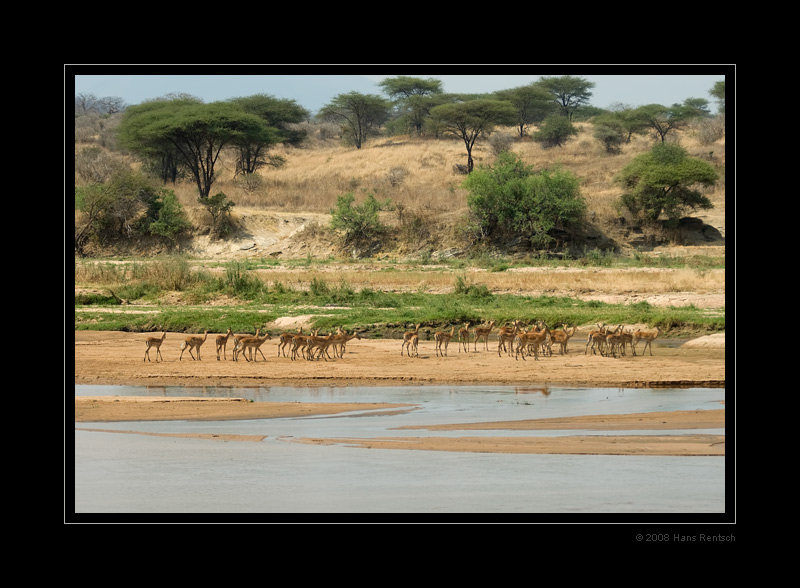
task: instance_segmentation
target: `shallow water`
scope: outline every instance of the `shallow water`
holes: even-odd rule
[[[463,436],[465,431],[392,430],[402,426],[655,411],[717,409],[725,398],[725,389],[682,389],[526,388],[502,386],[427,386],[415,387],[271,388],[75,386],[75,396],[104,395],[244,397],[256,401],[343,402],[401,402],[418,404],[419,408],[405,413],[365,413],[297,418],[204,422],[185,421],[121,423],[78,423],[75,428],[166,433],[205,433],[267,435],[258,443],[163,437],[75,430],[75,513],[396,513],[716,514],[726,512],[725,457],[511,455],[377,449],[307,445],[288,442],[292,437]],[[685,431],[636,431],[640,434],[725,433],[717,429]],[[583,431],[536,431],[536,435],[577,435]],[[531,431],[501,431],[502,436],[531,436]],[[469,431],[469,435],[497,436],[498,431]]]

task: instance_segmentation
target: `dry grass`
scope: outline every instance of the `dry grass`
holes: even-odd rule
[[[288,163],[280,169],[268,168],[261,171],[262,185],[256,189],[245,189],[233,177],[233,165],[224,159],[213,190],[223,192],[234,202],[242,206],[297,212],[328,212],[334,205],[338,196],[350,192],[358,196],[373,193],[380,199],[388,198],[413,210],[423,210],[434,213],[466,212],[467,193],[461,186],[464,176],[453,171],[454,165],[467,162],[463,142],[452,139],[423,139],[412,137],[372,138],[361,150],[341,146],[336,140],[316,141],[304,149],[276,148],[273,153],[283,156]],[[619,212],[615,204],[622,192],[612,179],[634,157],[649,150],[654,143],[649,137],[634,136],[619,155],[608,155],[601,144],[592,137],[592,124],[578,123],[579,134],[564,147],[547,149],[528,139],[517,140],[511,148],[536,169],[559,166],[574,173],[581,181],[581,189],[590,213],[601,219],[618,217]],[[712,162],[723,177],[725,163],[724,142],[704,147],[695,138],[696,133],[690,129],[676,136],[691,156],[708,160],[710,150],[714,152]],[[486,139],[477,141],[473,156],[477,165],[494,163],[495,156]],[[195,186],[186,182],[175,191],[186,208],[196,206]],[[717,188],[707,196],[716,204],[725,202],[724,178]]]
[[[389,199],[411,213],[423,215],[432,221],[451,226],[467,212],[467,193],[461,186],[464,176],[454,171],[454,165],[467,163],[463,141],[452,139],[426,139],[404,136],[371,138],[361,150],[343,146],[335,139],[324,140],[314,137],[302,149],[279,147],[272,151],[286,160],[285,167],[261,169],[259,183],[246,182],[234,177],[232,161],[224,155],[216,171],[218,178],[211,193],[223,192],[238,206],[277,211],[328,213],[335,204],[338,196],[352,192],[358,200],[371,192],[379,199]],[[579,177],[589,216],[605,232],[611,233],[621,212],[616,204],[622,191],[612,180],[634,157],[649,150],[655,142],[652,137],[634,136],[618,156],[606,153],[601,143],[592,137],[591,123],[576,123],[580,133],[563,147],[547,149],[529,139],[515,140],[512,149],[527,163],[538,169],[560,166]],[[719,213],[724,214],[725,192],[725,138],[711,145],[700,145],[697,129],[687,129],[676,134],[675,138],[692,156],[710,161],[720,173],[720,183],[707,193]],[[185,180],[174,188],[179,200],[193,218],[198,212],[196,185]],[[496,158],[487,138],[477,141],[473,154],[476,165],[491,164]],[[497,131],[514,135],[509,129],[501,129]]]
[[[454,290],[456,280],[459,276],[469,283],[486,285],[491,292],[524,295],[579,295],[600,292],[619,295],[634,294],[640,295],[687,292],[699,294],[717,294],[725,292],[725,271],[721,269],[710,270],[637,268],[633,269],[588,269],[557,267],[536,267],[513,268],[503,272],[493,272],[476,268],[458,269],[442,266],[431,266],[424,270],[412,268],[402,271],[379,271],[386,266],[361,264],[352,266],[337,264],[312,270],[307,268],[258,270],[259,278],[269,285],[279,283],[296,290],[306,290],[313,281],[323,281],[334,287],[341,283],[357,290],[368,288],[379,291],[449,293]]]

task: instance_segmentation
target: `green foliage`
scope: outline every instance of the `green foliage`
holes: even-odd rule
[[[533,246],[544,246],[553,240],[548,233],[553,229],[568,227],[584,216],[586,206],[580,192],[578,179],[570,173],[562,170],[544,170],[537,174],[514,153],[502,153],[494,166],[481,167],[474,171],[464,182],[464,187],[469,191],[468,204],[477,222],[480,233],[483,237],[491,240],[504,241],[522,236],[528,239]]]
[[[655,223],[662,214],[666,216],[668,225],[675,225],[686,212],[698,209],[711,209],[713,205],[710,200],[692,187],[697,185],[708,186],[714,185],[718,178],[717,173],[711,165],[706,162],[689,157],[685,149],[676,144],[662,143],[654,146],[650,152],[638,156],[615,177],[615,181],[621,185],[625,191],[621,198],[621,202],[637,220],[646,223]]]
[[[321,120],[332,120],[338,122],[341,126],[343,140],[360,150],[369,135],[377,132],[380,127],[389,117],[390,102],[376,95],[366,95],[356,92],[337,95],[332,101],[321,109],[317,116]]]
[[[158,220],[158,216],[164,204],[164,195],[152,180],[140,172],[129,169],[117,170],[104,184],[94,184],[75,188],[75,209],[83,214],[75,225],[75,250],[81,255],[89,242],[110,243],[150,233],[150,224]],[[180,205],[175,201],[169,205],[164,222],[169,221],[169,227],[178,228],[180,213]]]
[[[476,140],[483,135],[489,135],[497,125],[515,124],[516,120],[516,112],[511,103],[501,100],[475,99],[462,102],[442,104],[431,109],[430,114],[431,123],[441,132],[451,134],[463,140],[467,151],[467,173],[471,173],[474,166],[472,151]]]
[[[344,231],[342,245],[347,251],[352,247],[371,247],[374,241],[384,235],[387,229],[380,221],[378,213],[391,207],[391,202],[388,200],[382,203],[377,200],[373,194],[369,194],[364,202],[359,205],[354,205],[355,197],[351,192],[338,197],[336,207],[331,210],[332,217],[331,224],[332,229]]]
[[[621,119],[612,115],[603,115],[595,118],[594,124],[593,137],[603,144],[607,153],[616,154],[621,151],[621,147],[626,139],[626,131],[622,124]]]
[[[187,219],[183,209],[172,190],[161,189],[155,202],[158,202],[157,220],[151,222],[148,228],[150,233],[164,237],[171,243],[175,242],[177,237],[191,227],[191,223]]]
[[[233,261],[226,264],[225,286],[228,292],[232,295],[247,298],[253,298],[265,288],[263,282],[258,277],[248,273],[245,264],[235,261]]]
[[[491,292],[485,284],[471,284],[468,279],[462,276],[458,276],[455,281],[454,292],[455,294],[477,298],[488,298],[492,296]]]
[[[543,148],[550,148],[563,145],[568,141],[571,136],[577,135],[578,131],[567,117],[563,116],[549,116],[543,123],[538,131],[532,134],[532,139],[541,144]]]
[[[235,205],[232,201],[228,200],[224,193],[220,192],[213,196],[198,198],[198,202],[208,211],[212,218],[211,231],[213,236],[218,237],[223,237],[229,233],[232,227],[230,220],[230,211]]]
[[[315,326],[329,331],[339,326],[385,336],[393,331],[392,325],[421,324],[435,328],[494,319],[500,324],[518,319],[529,325],[541,319],[551,326],[566,323],[574,325],[636,323],[660,326],[675,336],[692,332],[708,333],[726,329],[724,313],[711,313],[692,307],[657,308],[645,302],[619,305],[551,296],[536,297],[492,294],[485,284],[472,284],[465,275],[456,277],[453,293],[445,294],[383,292],[367,288],[358,291],[345,281],[329,282],[318,276],[313,277],[307,290],[286,287],[277,282],[269,289],[257,275],[250,274],[255,268],[246,263],[232,262],[225,265],[225,278],[218,278],[191,268],[187,260],[173,256],[153,261],[124,264],[76,263],[76,282],[100,282],[116,296],[76,297],[75,329],[138,331],[167,330],[177,332],[224,332],[229,325],[236,332],[250,332],[279,316],[295,315],[301,305],[325,306],[324,313],[313,320]],[[154,313],[119,313],[119,298],[134,300],[146,298],[158,303]],[[235,305],[203,305],[203,301],[221,293],[236,295],[245,303]],[[181,291],[181,306],[163,303],[164,294]]]
[[[160,100],[129,107],[124,114],[118,130],[118,136],[122,145],[143,158],[151,161],[172,158],[179,165],[189,170],[196,184],[201,198],[208,198],[216,178],[214,170],[222,150],[233,145],[247,145],[251,143],[270,143],[277,140],[276,131],[263,118],[245,111],[234,102],[219,102],[204,104],[194,99],[183,99]]]
[[[516,128],[517,134],[521,137],[525,135],[529,126],[542,121],[556,110],[557,106],[550,91],[543,87],[537,81],[528,85],[495,92],[497,99],[506,101],[512,104],[517,114]]]
[[[548,77],[544,76],[540,78],[538,85],[546,89],[553,97],[555,101],[559,106],[561,115],[569,120],[572,120],[574,113],[584,105],[587,105],[592,95],[591,89],[595,87],[596,84],[580,77],[567,75],[558,77]]]

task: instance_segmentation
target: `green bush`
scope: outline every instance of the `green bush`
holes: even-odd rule
[[[548,233],[557,228],[566,228],[578,221],[585,214],[586,204],[580,193],[579,180],[571,173],[560,170],[544,170],[538,173],[521,161],[518,155],[510,152],[499,155],[495,166],[479,167],[464,181],[464,187],[469,191],[468,204],[477,222],[480,235],[485,239],[506,242],[522,237],[527,238],[534,247],[545,246],[554,239]]]
[[[338,197],[336,207],[331,210],[332,217],[331,224],[332,229],[343,231],[342,246],[348,250],[352,247],[371,247],[374,241],[384,235],[388,229],[380,222],[378,213],[391,207],[390,200],[382,203],[377,200],[374,195],[369,194],[364,202],[359,205],[354,205],[355,197],[351,192]]]

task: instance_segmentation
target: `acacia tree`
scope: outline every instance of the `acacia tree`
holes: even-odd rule
[[[615,181],[621,185],[625,191],[621,198],[621,203],[639,220],[646,223],[656,223],[662,214],[666,216],[668,225],[676,225],[681,216],[687,212],[699,209],[709,209],[714,206],[709,199],[693,187],[698,185],[707,186],[714,185],[718,178],[718,174],[711,165],[704,161],[689,157],[685,149],[678,145],[669,143],[662,143],[654,146],[650,152],[637,156],[615,177]]]
[[[429,115],[429,111],[436,104],[431,98],[437,95],[441,95],[443,91],[441,81],[434,78],[425,79],[406,76],[400,76],[392,78],[386,78],[378,84],[391,100],[396,101],[418,134],[422,132],[424,118]]]
[[[367,95],[356,92],[337,95],[332,102],[321,109],[317,116],[321,120],[330,120],[338,123],[342,129],[343,135],[347,137],[357,149],[361,148],[369,135],[375,131],[388,119],[390,104],[384,99],[375,95]]]
[[[718,113],[724,115],[725,113],[725,81],[719,81],[714,84],[713,88],[709,92],[709,94],[718,101]]]
[[[445,104],[440,105],[432,109],[430,115],[432,120],[444,131],[458,137],[464,141],[467,152],[467,170],[470,174],[474,167],[472,151],[476,141],[481,135],[490,135],[495,126],[514,124],[516,112],[510,102],[484,99],[478,99],[464,102]]]
[[[293,100],[276,98],[265,94],[258,94],[252,96],[236,98],[229,101],[248,113],[253,114],[264,120],[265,125],[261,133],[251,136],[245,135],[232,141],[232,145],[238,152],[236,168],[238,173],[253,174],[258,169],[266,165],[279,167],[285,163],[282,157],[270,155],[270,148],[277,143],[299,145],[306,139],[306,132],[287,129],[286,124],[298,123],[308,118],[309,112]]]
[[[689,119],[698,115],[696,108],[675,104],[670,107],[657,104],[651,104],[636,108],[632,116],[643,123],[643,128],[651,129],[660,139],[665,144],[667,135],[673,130],[683,128]]]
[[[592,95],[591,89],[595,87],[595,83],[582,78],[567,75],[558,77],[541,77],[538,83],[550,93],[560,109],[562,115],[571,120],[575,111],[583,105],[587,104]]]
[[[510,102],[517,112],[517,120],[515,125],[519,136],[523,137],[526,133],[529,125],[543,121],[555,111],[556,107],[548,90],[536,82],[528,85],[496,92],[497,99]]]
[[[150,102],[127,108],[119,129],[119,137],[123,145],[135,153],[148,157],[171,152],[177,161],[189,170],[197,186],[201,202],[208,200],[215,177],[215,166],[223,149],[239,141],[260,141],[269,131],[269,126],[258,116],[244,112],[236,104],[220,102],[205,104],[193,99],[182,98],[174,100]]]

